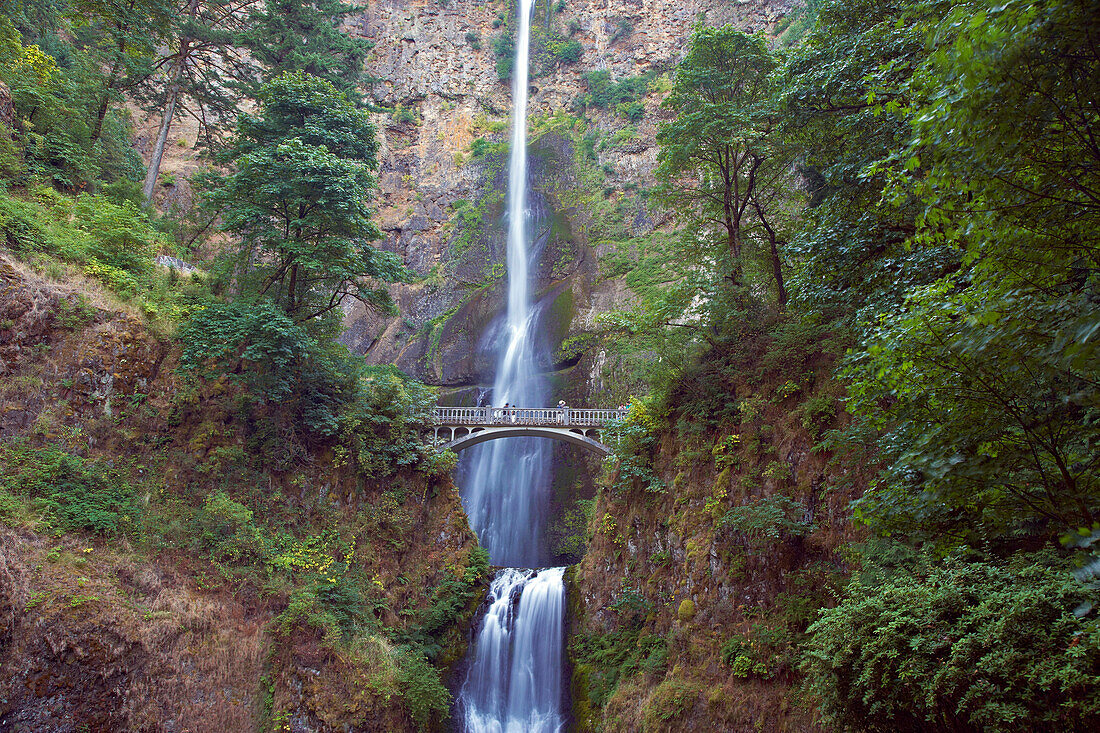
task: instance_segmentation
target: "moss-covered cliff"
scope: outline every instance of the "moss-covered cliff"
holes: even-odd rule
[[[838,420],[835,388],[828,371],[837,348],[826,333],[794,323],[777,322],[738,343],[714,348],[696,367],[690,367],[663,399],[634,405],[630,422],[651,433],[643,456],[657,480],[647,483],[633,479],[624,466],[604,477],[591,516],[588,550],[574,572],[572,603],[575,712],[584,729],[629,731],[730,730],[815,730],[812,707],[800,704],[798,662],[803,633],[818,607],[829,604],[849,571],[844,548],[860,536],[850,523],[847,506],[865,480],[861,471],[839,463],[821,437]]]
[[[394,2],[373,2],[349,29],[376,43],[369,66],[381,80],[371,91],[376,102],[391,112],[377,115],[382,139],[379,222],[386,235],[385,247],[398,253],[423,280],[395,290],[403,315],[389,320],[353,308],[344,340],[374,363],[394,363],[426,382],[459,388],[491,384],[493,361],[477,349],[483,334],[503,305],[504,244],[502,218],[511,91],[508,77],[515,9],[506,1]],[[652,185],[657,151],[655,136],[669,77],[696,22],[733,23],[749,31],[774,31],[798,0],[758,0],[754,2],[642,0],[537,2],[530,104],[531,188],[546,210],[547,242],[536,277],[536,291],[555,299],[564,287],[573,293],[568,308],[558,299],[548,329],[567,340],[554,365],[567,370],[560,395],[576,403],[594,401],[602,385],[605,357],[594,347],[595,315],[630,298],[619,279],[600,276],[599,259],[620,243],[662,227],[663,214],[650,212],[643,191]]]
[[[405,469],[364,476],[329,448],[303,446],[292,433],[269,435],[267,418],[248,406],[234,381],[184,379],[173,369],[178,353],[112,294],[70,271],[62,281],[0,254],[0,367],[3,371],[0,466],[0,725],[4,730],[422,730],[442,720],[448,704],[442,676],[464,651],[464,630],[480,601],[488,563],[466,523],[454,486],[446,476]]]

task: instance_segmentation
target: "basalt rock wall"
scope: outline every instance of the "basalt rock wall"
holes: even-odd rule
[[[456,390],[456,401],[474,399],[464,392],[492,382],[491,325],[503,309],[505,245],[502,218],[511,91],[507,73],[507,39],[517,10],[506,0],[376,0],[350,22],[348,31],[375,42],[368,69],[381,80],[370,89],[374,102],[390,111],[376,115],[382,149],[377,218],[385,235],[383,247],[399,254],[420,280],[393,288],[402,316],[390,317],[353,308],[348,311],[346,342],[374,363],[394,363],[422,380]],[[607,360],[592,338],[596,314],[623,303],[630,295],[621,281],[600,272],[600,257],[613,242],[645,234],[666,223],[663,213],[651,211],[636,193],[651,184],[657,153],[655,138],[668,76],[682,56],[696,23],[734,24],[747,31],[771,32],[800,0],[539,0],[535,12],[535,34],[529,107],[533,205],[545,207],[543,261],[535,276],[545,328],[553,341],[546,369],[557,373],[556,393],[575,403],[623,399],[622,395],[606,394]],[[641,114],[577,103],[588,90],[586,73],[607,70],[612,81],[644,76]],[[581,52],[576,62],[559,59],[553,51],[575,41]]]

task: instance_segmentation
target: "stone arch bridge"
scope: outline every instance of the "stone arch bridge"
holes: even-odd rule
[[[434,413],[433,436],[440,450],[460,451],[471,446],[494,439],[510,437],[544,437],[566,442],[603,456],[610,454],[610,448],[603,442],[602,432],[612,421],[621,420],[626,414],[625,410],[557,408],[436,407]]]

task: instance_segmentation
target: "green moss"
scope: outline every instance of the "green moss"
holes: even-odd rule
[[[680,718],[693,707],[703,689],[694,682],[674,677],[662,681],[649,696],[643,716],[643,731],[669,730],[672,722]]]
[[[555,363],[567,363],[577,358],[586,351],[599,343],[600,338],[597,334],[589,332],[583,332],[573,336],[569,336],[562,341],[555,355],[554,359]]]
[[[682,623],[686,623],[693,619],[696,613],[696,607],[694,601],[691,599],[686,598],[680,603],[677,614],[678,618]]]

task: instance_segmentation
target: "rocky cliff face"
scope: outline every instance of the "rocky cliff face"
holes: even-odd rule
[[[501,0],[376,0],[351,25],[351,31],[376,43],[369,69],[382,80],[371,90],[375,101],[393,112],[377,116],[382,146],[378,219],[385,234],[384,247],[400,254],[421,280],[394,289],[403,317],[389,318],[353,309],[348,313],[347,343],[378,364],[392,362],[425,381],[458,389],[490,383],[492,365],[485,335],[502,306],[504,243],[500,225],[511,93],[506,76],[514,3]],[[537,280],[546,331],[556,354],[547,371],[561,371],[560,393],[574,402],[591,401],[602,386],[604,364],[598,349],[588,348],[596,314],[624,301],[629,295],[622,283],[600,272],[599,259],[616,243],[661,227],[662,217],[649,211],[638,191],[651,183],[657,150],[654,140],[665,87],[661,82],[680,59],[695,23],[733,23],[748,31],[770,31],[801,0],[541,0],[537,2],[530,107],[534,205],[543,209],[545,246]],[[576,103],[589,89],[585,74],[606,70],[612,82],[641,78],[635,108],[626,110]],[[561,48],[572,41],[581,54],[574,63]]]

